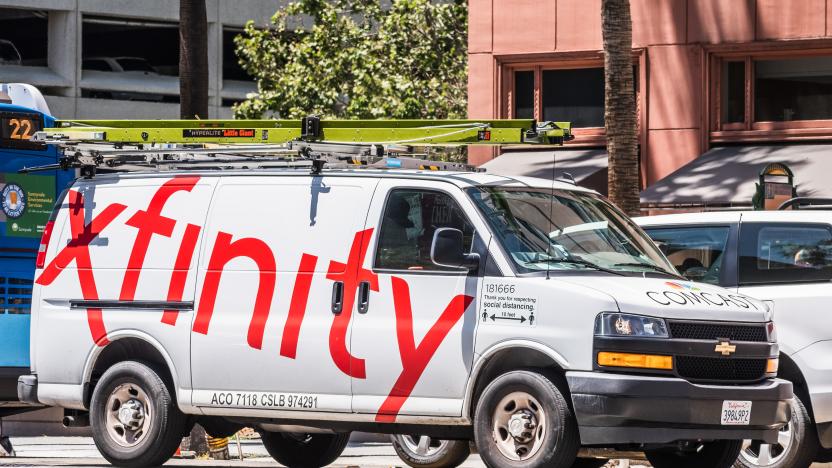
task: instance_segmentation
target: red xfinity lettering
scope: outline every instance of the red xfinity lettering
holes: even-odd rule
[[[136,212],[125,224],[137,228],[138,232],[131,253],[125,274],[119,299],[125,301],[130,301],[134,299],[136,289],[151,238],[155,234],[167,237],[171,237],[177,221],[161,215],[161,211],[171,196],[180,190],[190,192],[199,180],[199,177],[176,177],[161,185],[152,198],[146,210]]]
[[[392,285],[396,322],[396,332],[403,369],[388,396],[380,408],[375,421],[389,423],[394,422],[402,406],[409,397],[436,351],[453,327],[460,319],[469,305],[473,301],[473,297],[466,295],[456,295],[449,303],[437,321],[426,334],[417,347],[413,333],[413,322],[409,288],[407,283],[403,278],[392,277]]]
[[[85,224],[85,206],[83,194],[73,190],[68,192],[69,208],[69,219],[71,230],[71,239],[68,243],[53,259],[44,269],[40,276],[36,279],[36,283],[42,285],[50,285],[71,262],[75,261],[83,298],[87,300],[98,300],[99,298],[91,263],[89,245],[100,233],[106,227],[128,207],[124,205],[115,203],[108,206],[97,215],[89,224]],[[93,340],[100,346],[104,346],[109,343],[102,316],[102,309],[87,309],[88,322]]]
[[[317,256],[304,253],[301,259],[290,304],[288,315],[284,328],[281,343],[280,354],[285,357],[295,359],[301,325],[304,318],[313,276],[318,257]]]
[[[378,291],[378,276],[371,271],[362,267],[373,229],[371,228],[355,234],[354,238],[346,265],[335,261],[330,262],[327,278],[333,281],[343,282],[344,297],[342,303],[342,312],[335,316],[330,332],[329,341],[331,357],[338,368],[344,373],[352,377],[362,379],[366,378],[365,361],[351,355],[346,346],[346,336],[358,287],[361,282],[368,282],[372,291]]]
[[[188,223],[175,262],[168,289],[167,301],[181,301],[183,296],[185,286],[192,259],[196,246],[201,227]],[[165,310],[161,321],[166,324],[171,325],[175,325],[178,317],[178,311],[170,310]]]
[[[276,266],[273,252],[264,241],[253,238],[244,238],[231,242],[232,235],[224,232],[218,232],[209,263],[192,331],[207,335],[214,308],[220,281],[225,265],[235,258],[244,257],[249,258],[255,262],[259,271],[259,283],[253,313],[248,332],[248,343],[252,348],[261,349],[266,322],[269,314],[276,283]]]

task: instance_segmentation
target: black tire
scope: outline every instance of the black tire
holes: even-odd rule
[[[795,394],[791,406],[791,422],[781,430],[780,436],[789,437],[785,447],[779,444],[764,445],[759,442],[751,442],[747,447],[743,448],[734,466],[736,468],[808,468],[816,459],[818,452],[818,440],[816,430],[809,413],[800,396]],[[770,455],[767,459],[760,460],[763,450]]]
[[[350,437],[350,433],[326,434],[302,434],[275,432],[260,431],[262,442],[270,456],[278,462],[290,468],[319,468],[331,464],[342,454],[348,443]]]
[[[434,448],[425,453],[420,453],[411,447],[412,443],[405,438],[407,437],[417,440],[420,436],[391,435],[391,440],[393,447],[400,459],[408,465],[415,468],[455,468],[464,462],[471,455],[470,442],[466,440],[446,440],[430,439],[430,447]]]
[[[474,435],[477,449],[484,463],[491,468],[533,468],[537,467],[558,468],[570,468],[575,461],[580,444],[577,423],[563,393],[555,383],[557,377],[550,377],[534,371],[523,370],[508,372],[496,378],[484,389],[478,401],[474,418]],[[501,414],[508,415],[510,423],[514,423],[511,430],[524,431],[516,436],[507,431],[507,425],[497,420],[495,412],[499,405],[504,405]],[[545,421],[542,427],[536,424],[541,418]],[[506,454],[511,451],[512,455],[515,459]]]
[[[730,468],[738,458],[743,441],[733,440],[720,440],[705,443],[697,450],[681,451],[668,449],[645,451],[646,457],[654,468]]]
[[[146,363],[133,361],[125,361],[114,365],[105,372],[94,389],[90,408],[90,414],[93,438],[98,449],[107,461],[116,466],[130,468],[162,465],[173,456],[180,443],[187,418],[177,407],[172,391],[160,376],[159,372]],[[115,409],[127,406],[110,399],[117,393],[127,395],[138,395],[133,399],[137,402],[143,399],[147,404],[141,404],[141,411],[132,412],[133,422],[138,421],[136,414],[147,414],[145,407],[149,408],[151,417],[141,417],[141,424],[136,432],[124,428],[126,424],[121,424],[121,432],[127,435],[134,432],[133,445],[129,445],[126,437],[119,439],[114,436],[119,431],[108,429],[108,416],[116,413]],[[127,401],[132,405],[137,405],[131,400]]]
[[[245,427],[240,424],[231,422],[224,418],[220,417],[207,417],[197,419],[197,423],[202,426],[210,437],[219,439],[231,437]]]
[[[605,459],[589,458],[577,458],[573,464],[572,464],[571,468],[600,468],[606,465],[610,461]]]
[[[820,448],[816,457],[816,462],[823,463],[827,463],[832,462],[832,449],[828,449]]]

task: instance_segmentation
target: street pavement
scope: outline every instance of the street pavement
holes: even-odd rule
[[[12,441],[17,457],[13,458],[0,458],[0,467],[50,466],[55,467],[104,467],[109,466],[96,449],[91,438],[85,437],[12,437]],[[359,467],[364,468],[397,467],[407,467],[398,457],[390,444],[381,442],[362,442],[350,444],[333,466],[341,468]],[[225,467],[239,468],[277,466],[258,439],[240,441],[245,460],[240,462],[236,442],[232,439],[229,445],[232,461],[194,460],[172,460],[165,466],[184,466],[204,468]],[[485,468],[479,456],[474,454],[463,464],[461,468]],[[630,468],[647,468],[632,464]]]
[[[20,437],[11,439],[17,455],[13,458],[0,458],[0,467],[23,467],[38,466],[61,467],[108,467],[109,465],[99,454],[91,438],[85,437]],[[357,468],[406,467],[396,455],[390,444],[379,442],[360,442],[350,444],[341,457],[332,466],[340,468]],[[165,466],[182,466],[204,468],[224,467],[235,468],[262,468],[277,465],[270,457],[258,439],[240,441],[245,460],[240,460],[236,442],[232,439],[229,448],[233,460],[227,461],[199,460],[172,460]],[[485,468],[479,456],[474,454],[463,464],[461,468]],[[629,464],[629,468],[647,468],[642,462],[634,461]],[[626,467],[626,462],[616,461],[607,466]],[[811,468],[832,468],[832,464],[815,464]]]

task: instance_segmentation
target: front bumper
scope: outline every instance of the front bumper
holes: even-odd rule
[[[591,372],[567,372],[566,374],[579,427],[582,445],[665,444],[686,440],[753,439],[776,443],[778,429],[788,422],[790,415],[789,402],[793,396],[792,383],[779,379],[770,379],[756,384],[734,385],[708,385],[696,384],[677,378]],[[724,400],[752,401],[750,426],[728,426],[720,424],[722,407]]]

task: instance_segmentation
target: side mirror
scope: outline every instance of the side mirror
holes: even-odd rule
[[[472,270],[479,267],[480,259],[479,255],[475,253],[466,253],[463,238],[463,233],[461,230],[452,228],[438,228],[434,234],[431,247],[431,259],[434,264],[441,267]]]

